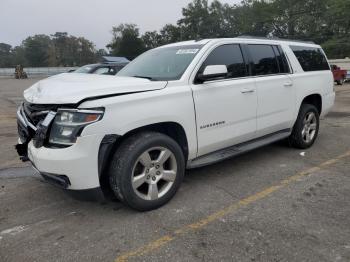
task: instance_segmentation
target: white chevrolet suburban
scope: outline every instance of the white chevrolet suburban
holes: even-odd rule
[[[29,160],[45,179],[80,196],[87,195],[97,197],[112,195],[134,209],[145,211],[161,207],[173,197],[183,180],[185,169],[201,167],[283,139],[288,139],[292,146],[304,149],[312,146],[318,134],[320,117],[328,113],[334,102],[333,77],[325,55],[320,46],[310,43],[294,41],[245,38],[188,41],[167,45],[145,52],[120,71],[116,76],[89,75],[76,73],[62,74],[39,81],[24,92],[24,101],[17,111],[19,139],[17,150],[23,160]]]

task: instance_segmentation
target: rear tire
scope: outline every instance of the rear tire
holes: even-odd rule
[[[293,128],[291,136],[289,138],[289,142],[293,147],[301,149],[305,149],[311,147],[314,143],[318,135],[319,127],[319,115],[318,111],[314,105],[308,104],[302,104],[295,124]]]
[[[134,135],[126,139],[117,150],[114,155],[109,170],[109,179],[111,187],[116,197],[131,208],[141,211],[146,211],[158,208],[166,203],[173,197],[180,186],[184,176],[185,168],[185,161],[183,151],[176,141],[169,137],[163,134],[155,132],[143,132]]]

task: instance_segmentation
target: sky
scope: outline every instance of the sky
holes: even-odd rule
[[[116,26],[122,23],[132,23],[137,24],[141,32],[157,30],[161,29],[166,23],[175,23],[181,16],[182,7],[187,6],[192,0],[0,0],[0,42],[4,42],[14,46],[20,44],[26,37],[37,34],[52,34],[56,32],[67,32],[72,35],[85,37],[93,42],[97,48],[104,48],[111,39],[111,34],[112,26]],[[239,0],[219,0],[220,2],[232,4],[241,2]]]

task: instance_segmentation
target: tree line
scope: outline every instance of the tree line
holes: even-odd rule
[[[113,39],[107,46],[113,55],[126,55],[132,58],[145,50],[169,43],[180,41],[195,39],[233,37],[245,35],[262,37],[292,39],[310,41],[322,45],[329,58],[344,58],[350,56],[350,0],[243,0],[240,4],[228,5],[215,0],[209,4],[207,0],[195,0],[182,10],[182,17],[174,24],[167,24],[159,31],[151,31],[140,35],[138,27],[133,24],[123,24],[112,28]]]
[[[94,44],[90,41],[82,37],[77,37],[70,35],[66,32],[57,32],[50,36],[42,34],[31,36],[22,41],[21,46],[12,47],[11,45],[4,43],[0,43],[0,67],[12,67],[19,64],[24,66],[39,67],[62,66],[78,66],[94,62],[100,59],[101,56],[107,54],[104,49],[96,50]]]
[[[126,57],[132,59],[148,49],[169,43],[193,39],[228,37],[234,37],[244,35],[273,38],[296,39],[315,42],[323,47],[329,58],[342,58],[350,56],[350,0],[244,0],[239,4],[224,4],[216,0],[210,3],[206,0],[194,0],[182,9],[182,17],[174,24],[166,24],[160,31],[149,31],[142,34],[136,24],[122,24],[112,28],[112,41],[107,45],[108,53],[103,49],[96,50],[94,44],[86,38],[71,36],[66,33],[56,33],[50,36],[44,35],[31,36],[24,40],[20,46],[13,47],[4,43],[0,43],[0,67],[22,64],[26,66],[70,66],[81,65],[97,61],[101,55],[107,54]]]

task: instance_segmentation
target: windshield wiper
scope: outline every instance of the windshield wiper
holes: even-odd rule
[[[135,75],[132,77],[138,78],[142,78],[150,80],[154,80],[153,79],[152,77],[144,76]]]

